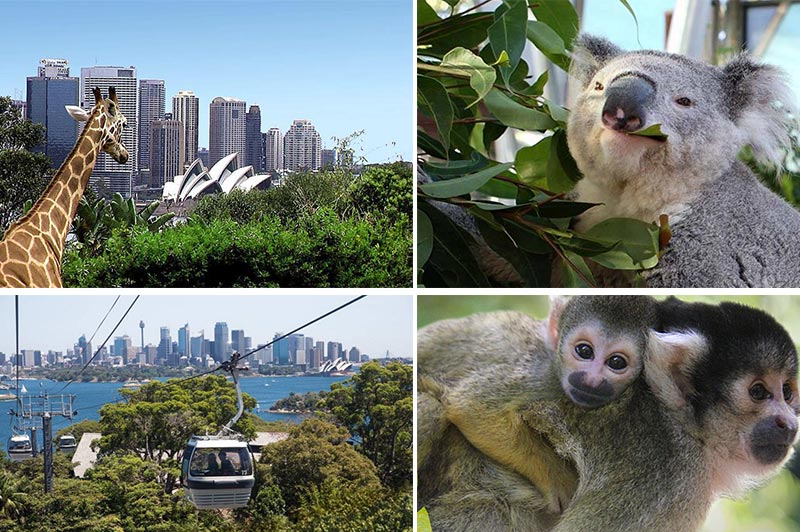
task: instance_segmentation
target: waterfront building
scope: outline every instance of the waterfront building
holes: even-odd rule
[[[335,149],[323,149],[321,159],[321,168],[332,168],[336,166],[337,162],[337,153]]]
[[[190,357],[193,354],[192,349],[192,344],[190,338],[190,330],[189,325],[187,322],[184,326],[179,329],[178,334],[178,352],[182,355],[186,355]]]
[[[192,91],[179,91],[172,99],[172,109],[173,119],[180,121],[183,125],[184,129],[185,147],[185,158],[181,163],[183,170],[197,157],[198,147],[199,119],[199,100]],[[209,163],[206,159],[205,164]]]
[[[37,77],[28,77],[26,85],[26,101],[24,105],[25,112],[23,117],[45,126],[45,141],[43,145],[35,147],[34,151],[44,152],[50,159],[53,167],[59,167],[70,153],[78,137],[79,125],[66,111],[65,105],[79,105],[79,78],[69,76],[68,61],[63,59],[41,59]]]
[[[244,330],[231,330],[231,347],[232,351],[237,352],[243,355],[247,352],[247,348],[245,344],[245,335]]]
[[[357,363],[360,361],[361,354],[360,350],[356,347],[355,346],[350,349],[348,359],[350,362]]]
[[[122,132],[121,139],[129,154],[129,160],[123,165],[119,164],[104,152],[100,153],[91,177],[90,183],[97,188],[100,181],[112,192],[118,192],[125,197],[130,197],[132,190],[132,178],[138,159],[138,136],[137,80],[135,67],[99,66],[81,69],[81,106],[88,111],[96,104],[92,89],[98,86],[105,97],[110,87],[115,87],[120,110],[126,118],[127,126]]]
[[[150,150],[151,134],[151,127],[154,121],[163,120],[165,111],[165,89],[164,80],[152,79],[141,79],[139,83],[139,101],[138,162],[137,170],[142,174],[152,177],[151,170],[151,154]]]
[[[343,348],[341,343],[329,341],[327,345],[327,356],[325,360],[332,361],[343,356]]]
[[[182,174],[185,157],[185,144],[183,124],[179,120],[164,119],[152,121],[150,131],[150,161],[149,165],[150,171],[149,188],[163,188],[164,184],[175,176]]]
[[[264,167],[264,171],[272,171],[284,169],[283,152],[283,145],[281,131],[279,128],[272,127],[262,135],[263,139]]]
[[[191,199],[196,199],[207,194],[222,193],[226,194],[235,189],[245,191],[269,188],[272,182],[272,176],[268,174],[255,175],[252,166],[237,168],[236,163],[238,154],[234,152],[219,160],[211,169],[207,169],[200,159],[195,160],[186,170],[183,174],[174,176],[174,180],[165,182],[161,198],[166,201],[182,202]]]
[[[156,362],[160,364],[165,364],[169,363],[169,360],[172,355],[172,342],[169,327],[163,326],[160,329],[160,341],[157,350],[157,358]]]
[[[295,120],[284,137],[283,148],[283,155],[285,168],[290,171],[301,171],[318,170],[322,163],[322,141],[320,135],[309,120]]]
[[[251,105],[246,115],[246,146],[243,166],[252,166],[255,173],[259,173],[263,171],[262,143],[261,132],[261,117],[259,105]]]
[[[209,154],[209,164],[214,165],[225,156],[234,152],[244,156],[246,149],[246,102],[238,99],[226,97],[217,97],[212,100],[210,107]]]

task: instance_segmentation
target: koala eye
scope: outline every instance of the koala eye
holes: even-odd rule
[[[589,360],[593,358],[594,354],[593,348],[589,344],[585,343],[581,343],[576,345],[574,349],[577,356],[582,359]]]
[[[687,107],[692,106],[692,102],[689,98],[683,97],[676,99],[676,103],[677,103],[682,106]]]
[[[793,393],[791,387],[789,383],[784,383],[782,389],[783,396],[785,401],[791,401],[793,398]]]
[[[606,363],[611,370],[620,371],[624,369],[628,366],[626,359],[620,355],[613,355],[608,359]]]
[[[762,401],[770,398],[770,394],[766,388],[762,383],[756,383],[750,387],[749,392],[750,397],[755,401]]]
[[[600,82],[599,81],[595,83],[594,90],[599,91],[605,90],[604,89],[604,85]]]

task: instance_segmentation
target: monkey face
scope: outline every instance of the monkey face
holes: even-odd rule
[[[603,326],[598,322],[594,321],[576,328],[563,338],[560,351],[561,363],[561,385],[567,396],[578,406],[586,408],[596,408],[601,407],[616,399],[641,372],[643,346],[635,337],[618,334],[607,335]]]

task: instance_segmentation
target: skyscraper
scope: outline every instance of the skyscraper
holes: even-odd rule
[[[184,167],[195,160],[198,147],[199,100],[192,91],[181,91],[172,98],[172,109],[173,119],[181,122],[184,128],[185,150],[185,160],[181,163]]]
[[[175,176],[183,174],[183,162],[185,158],[185,144],[183,124],[179,121],[163,119],[151,122],[150,137],[150,160],[148,166],[150,170],[149,188],[162,188],[166,180],[172,180]]]
[[[246,115],[246,148],[245,153],[244,166],[252,165],[254,172],[258,173],[263,170],[262,161],[261,124],[261,117],[259,105],[251,105]]]
[[[113,192],[118,192],[128,198],[131,194],[133,172],[138,160],[138,139],[137,80],[135,67],[98,66],[81,69],[81,106],[88,111],[96,104],[92,91],[97,86],[106,97],[109,87],[115,86],[120,110],[127,120],[127,127],[123,130],[121,139],[129,154],[129,158],[125,165],[118,164],[105,153],[101,152],[95,165],[90,182],[96,186],[101,180]]]
[[[215,324],[214,335],[214,350],[213,357],[216,362],[219,363],[227,359],[229,339],[229,332],[227,322],[218,322]]]
[[[179,329],[178,334],[178,350],[180,354],[186,355],[190,357],[192,356],[192,346],[190,338],[190,328],[187,322],[183,327]]]
[[[172,354],[172,342],[170,332],[168,327],[160,327],[160,340],[157,351],[157,358],[160,363],[164,364],[168,364],[171,362]]]
[[[139,144],[138,157],[138,169],[140,173],[146,172],[151,168],[150,153],[150,142],[151,126],[154,121],[163,119],[165,111],[165,88],[163,80],[151,79],[143,79],[139,81],[139,123],[138,140]]]
[[[212,166],[222,158],[234,152],[239,152],[239,164],[243,162],[246,149],[246,102],[235,98],[217,97],[212,100],[210,107],[209,154],[209,165]]]
[[[283,155],[286,169],[290,171],[315,170],[321,168],[322,142],[321,137],[309,120],[294,120],[292,125],[284,137]]]
[[[263,134],[264,150],[264,158],[265,162],[264,167],[264,171],[272,171],[284,168],[283,153],[282,147],[283,147],[281,132],[279,128],[273,127]]]
[[[322,151],[321,164],[323,168],[327,168],[334,167],[337,162],[337,154],[335,149],[323,149]]]
[[[231,330],[231,346],[232,350],[238,352],[243,355],[246,353],[247,349],[245,342],[245,335],[244,330]]]
[[[35,148],[35,151],[42,151],[50,158],[54,167],[59,167],[69,154],[77,139],[78,133],[78,123],[65,111],[65,105],[79,105],[79,78],[69,76],[69,67],[66,59],[42,59],[38,69],[39,77],[27,77],[27,89],[26,116],[35,123],[43,124],[46,129],[45,143]]]

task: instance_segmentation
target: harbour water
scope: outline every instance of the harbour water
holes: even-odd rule
[[[254,413],[267,421],[280,421],[301,422],[304,416],[289,414],[281,414],[269,412],[269,407],[281,398],[287,397],[290,393],[301,394],[313,391],[329,390],[332,383],[344,381],[346,377],[286,376],[260,376],[240,379],[242,391],[255,398],[262,410]],[[99,420],[99,409],[105,404],[121,399],[119,392],[124,383],[118,382],[74,382],[64,389],[66,383],[47,380],[20,379],[20,385],[24,384],[29,394],[37,394],[45,392],[51,395],[60,394],[70,394],[75,395],[73,406],[78,413],[72,421],[59,417],[53,419],[53,434],[72,423],[87,419]],[[13,417],[7,414],[9,410],[15,408],[15,400],[0,402],[0,413],[5,419],[0,418],[0,448],[6,451],[6,443],[12,432]]]

